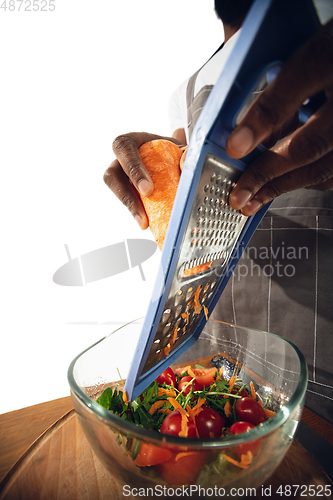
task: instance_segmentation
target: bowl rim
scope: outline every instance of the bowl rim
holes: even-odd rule
[[[304,356],[297,346],[292,342],[273,333],[263,331],[256,329],[244,327],[225,322],[214,320],[214,321],[230,327],[246,329],[279,338],[291,346],[297,354],[300,365],[300,376],[295,390],[286,404],[272,417],[266,422],[243,434],[231,435],[221,438],[208,439],[198,438],[191,438],[167,435],[156,431],[147,429],[129,421],[123,419],[100,405],[83,392],[79,385],[76,382],[74,376],[74,370],[76,362],[87,352],[123,328],[142,319],[138,318],[122,325],[111,332],[84,350],[75,357],[70,364],[67,372],[67,376],[71,391],[72,398],[74,397],[92,414],[107,425],[141,440],[152,442],[156,444],[169,444],[183,446],[194,449],[229,448],[241,444],[248,443],[263,437],[273,432],[284,424],[295,410],[304,400],[307,387],[308,377],[308,370],[306,361]]]

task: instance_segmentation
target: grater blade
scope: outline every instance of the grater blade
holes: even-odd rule
[[[259,145],[251,154],[240,160],[231,159],[225,152],[225,143],[249,97],[263,77],[269,73],[275,74],[294,50],[313,34],[320,24],[311,0],[256,0],[250,9],[234,48],[196,123],[190,143],[175,200],[163,249],[161,263],[150,302],[125,386],[125,391],[129,400],[135,399],[155,378],[196,341],[216,304],[253,233],[268,209],[268,204],[253,216],[246,217],[229,206],[228,199],[231,190],[247,166],[266,149]],[[205,263],[212,263],[208,270],[191,275],[188,270]]]
[[[202,314],[208,314],[208,310],[213,293],[219,279],[223,274],[241,231],[247,219],[242,213],[231,208],[228,202],[228,197],[241,172],[229,163],[223,162],[214,155],[208,154],[205,160],[200,178],[198,183],[176,266],[162,316],[142,371],[143,376],[172,351],[176,350],[193,335]],[[206,263],[212,263],[210,269],[194,275],[189,275],[189,270]]]

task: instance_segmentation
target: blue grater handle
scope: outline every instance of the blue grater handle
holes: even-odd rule
[[[256,0],[250,10],[241,30],[233,50],[216,84],[213,88],[194,128],[176,196],[163,249],[160,268],[137,347],[125,385],[125,390],[130,401],[135,398],[173,361],[193,344],[200,334],[206,322],[203,313],[193,334],[178,350],[172,353],[147,373],[142,373],[144,364],[153,341],[164,307],[177,263],[194,197],[204,163],[208,152],[239,169],[240,175],[254,159],[266,150],[260,145],[250,154],[240,160],[231,159],[226,153],[225,146],[227,138],[235,127],[238,114],[264,74],[268,72],[276,72],[297,48],[305,42],[319,27],[320,23],[311,0]],[[265,205],[256,215],[248,218],[222,277],[209,304],[209,313],[213,310],[231,275],[233,270],[269,205]]]
[[[218,80],[211,94],[207,108],[198,121],[198,126],[200,130],[200,120],[207,120],[208,115],[213,123],[210,129],[205,135],[205,140],[224,149],[226,140],[230,133],[236,126],[236,118],[244,105],[249,95],[254,91],[259,80],[268,72],[276,73],[277,69],[283,65],[293,52],[299,47],[321,26],[315,9],[311,0],[257,0],[251,8],[241,31],[233,52],[238,57],[231,56],[228,62],[228,71],[233,84],[227,86],[225,72]],[[257,154],[253,153],[248,157],[242,159],[244,163],[249,164]],[[259,149],[258,154],[263,152]]]
[[[257,0],[251,8],[243,25],[238,39],[226,65],[211,93],[194,129],[190,145],[194,145],[189,163],[200,171],[208,153],[213,152],[242,171],[266,150],[263,145],[259,145],[248,155],[239,160],[231,159],[225,151],[226,140],[236,125],[236,119],[247,100],[265,74],[276,74],[291,55],[298,48],[321,26],[312,0]],[[210,311],[214,308],[252,236],[272,203],[268,203],[255,214],[249,218],[237,243],[210,306]],[[323,104],[325,97],[322,95],[313,99],[316,103],[311,107],[311,98],[304,116],[308,118],[313,110]],[[204,318],[201,323],[202,328],[205,322]]]

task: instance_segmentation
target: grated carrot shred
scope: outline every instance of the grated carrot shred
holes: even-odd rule
[[[199,301],[199,297],[200,291],[202,285],[200,285],[197,289],[194,296],[194,313],[196,314],[200,314],[201,310],[201,306],[202,307]]]
[[[241,468],[246,468],[244,469],[248,468],[248,465],[243,464],[240,462],[239,462],[224,454],[223,453],[224,458],[229,462]]]
[[[229,401],[227,401],[224,407],[224,412],[227,417],[229,417],[229,415],[230,415],[232,411],[232,407]]]
[[[127,395],[124,390],[123,395],[123,400],[125,404],[128,404],[128,400]]]
[[[257,398],[253,382],[251,380],[250,384],[251,390],[251,396],[255,401]]]
[[[159,400],[154,403],[149,410],[149,412],[152,416],[154,414],[156,410],[163,406],[166,401],[164,400]]]
[[[248,449],[247,454],[242,454],[241,457],[241,463],[247,463],[248,465],[252,462],[253,458],[253,455],[251,451],[249,450]]]
[[[276,412],[274,411],[272,411],[266,408],[264,408],[264,411],[267,417],[270,418],[271,418],[276,415]]]
[[[181,429],[179,433],[177,434],[181,437],[188,437],[188,427],[187,422],[188,424],[188,418],[186,412],[181,412]]]
[[[223,370],[223,366],[221,366],[221,368],[219,370],[219,374],[222,378]]]
[[[193,415],[196,416],[201,410],[201,406],[205,404],[206,403],[206,399],[203,399],[199,397],[198,400],[197,404],[192,408]]]
[[[236,376],[232,376],[229,382],[229,390],[231,390],[232,389],[234,385],[237,380],[237,377]]]
[[[249,450],[247,454],[248,455],[241,455],[241,461],[239,462],[224,454],[223,455],[226,460],[235,465],[238,467],[246,469],[250,464],[252,462],[253,456],[250,450]]]
[[[166,356],[169,356],[171,348],[171,346],[169,342],[165,348],[164,347],[164,352]]]
[[[168,397],[168,401],[170,402],[173,407],[181,413],[185,413],[186,415],[186,412],[178,402],[176,399]]]
[[[180,458],[191,455],[197,453],[193,451],[189,451],[191,452],[181,452],[176,455],[175,460],[176,461],[178,461]]]
[[[186,324],[190,323],[189,322],[189,313],[187,309],[185,313],[182,313],[181,317],[184,319],[186,319]]]
[[[176,325],[173,332],[173,335],[171,343],[174,344],[176,341],[178,333],[178,326]]]
[[[176,393],[174,389],[170,389],[159,387],[158,390],[158,396],[161,396],[166,395],[168,397],[176,397]]]
[[[208,322],[208,310],[206,306],[204,304],[203,307],[206,319]]]
[[[173,412],[169,409],[167,408],[161,408],[160,407],[159,412],[166,413],[166,415],[168,415]]]
[[[189,365],[184,368],[183,368],[181,373],[189,373],[187,374],[193,378],[195,378],[195,376],[196,376],[192,369],[190,365]]]
[[[191,408],[188,403],[186,406],[187,413],[188,411],[189,416],[194,424],[195,426],[196,433],[196,437],[198,438],[200,437],[198,431],[196,424],[195,418],[195,414],[193,412],[192,408]]]

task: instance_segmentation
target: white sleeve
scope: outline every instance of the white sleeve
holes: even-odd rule
[[[172,95],[169,102],[169,119],[171,134],[177,130],[183,128],[187,131],[187,118],[186,95],[186,91],[188,80],[187,80],[182,83]]]

